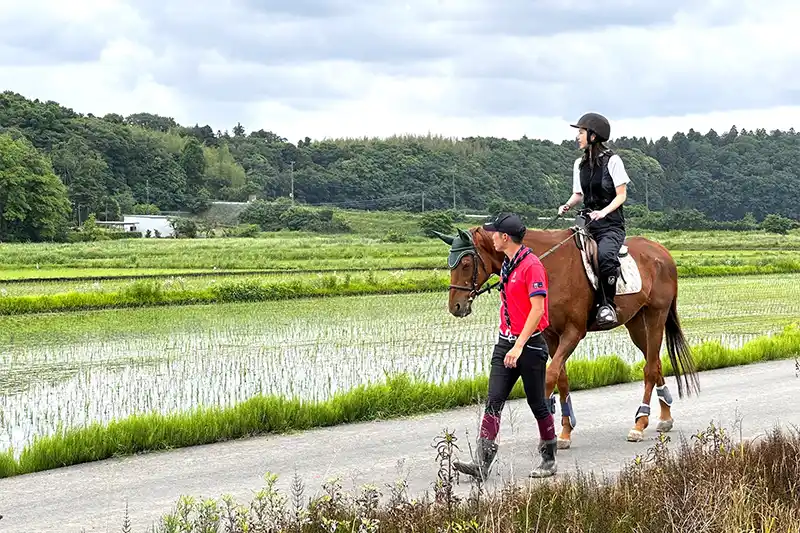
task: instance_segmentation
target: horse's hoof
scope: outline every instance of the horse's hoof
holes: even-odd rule
[[[672,430],[673,426],[674,423],[672,419],[668,419],[670,420],[660,420],[657,426],[657,431],[660,432],[668,432]]]
[[[562,450],[569,449],[571,446],[571,439],[564,439],[560,437],[557,440],[557,449]]]
[[[631,429],[628,434],[627,439],[630,442],[641,442],[643,439],[643,432],[637,429]]]

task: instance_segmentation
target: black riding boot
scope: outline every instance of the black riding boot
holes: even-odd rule
[[[555,475],[557,471],[556,459],[557,449],[557,439],[552,439],[554,440],[541,442],[540,450],[542,461],[538,467],[531,472],[529,476],[533,478],[540,478],[549,477]]]
[[[617,278],[615,274],[600,276],[598,281],[601,286],[601,292],[603,297],[603,301],[597,312],[596,320],[597,326],[606,328],[618,325],[617,310],[614,301],[616,293],[616,286]]]
[[[470,463],[466,463],[459,461],[454,461],[453,466],[459,472],[475,477],[479,477],[482,481],[486,480],[498,450],[498,446],[495,442],[484,438],[477,439],[476,460]]]

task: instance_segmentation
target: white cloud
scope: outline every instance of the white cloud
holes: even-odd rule
[[[726,131],[733,123],[740,128],[789,129],[800,119],[800,42],[794,39],[793,21],[800,18],[800,3],[776,0],[763,10],[755,0],[648,2],[640,0],[613,0],[589,11],[583,2],[512,0],[500,4],[486,0],[424,0],[363,2],[339,0],[192,2],[185,0],[78,0],[68,3],[46,0],[23,3],[0,0],[0,87],[34,98],[57,101],[80,112],[128,114],[143,111],[171,116],[183,124],[208,123],[215,129],[229,129],[240,120],[248,130],[266,128],[294,141],[304,137],[377,136],[427,132],[452,136],[493,135],[515,138],[524,135],[560,141],[575,134],[568,124],[587,110],[602,111],[612,120],[612,136],[633,135],[656,137],[690,129]]]

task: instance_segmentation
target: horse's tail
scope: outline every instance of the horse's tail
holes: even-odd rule
[[[681,380],[682,373],[686,384],[687,394],[691,395],[693,389],[698,395],[700,389],[695,366],[691,350],[681,328],[677,310],[677,292],[672,302],[667,316],[665,334],[666,332],[666,343],[668,354],[677,382],[679,398],[683,396],[683,384]]]

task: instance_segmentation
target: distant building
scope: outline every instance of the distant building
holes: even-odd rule
[[[95,224],[99,226],[117,231],[136,231],[135,224],[127,224],[123,221],[96,221]]]
[[[174,231],[169,222],[169,217],[162,215],[123,215],[123,220],[122,222],[124,231],[137,231],[141,232],[144,238],[150,229],[151,237],[156,237],[156,231],[160,232],[160,238],[173,237]]]

